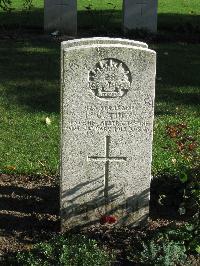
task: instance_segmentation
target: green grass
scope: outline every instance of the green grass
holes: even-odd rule
[[[161,30],[166,30],[166,29],[171,32],[174,30],[178,30],[181,34],[185,29],[186,31],[188,26],[192,25],[194,27],[198,27],[199,31],[200,23],[200,1],[198,0],[175,0],[177,1],[169,0],[161,0],[159,1],[158,12],[158,29]],[[191,29],[188,30],[191,31]]]
[[[186,14],[190,14],[191,12],[197,15],[199,14],[200,5],[199,0],[189,0],[191,1],[185,0],[175,0],[177,1],[171,0],[159,0],[159,10],[158,8],[159,13],[169,13]],[[78,10],[85,10],[85,7],[91,4],[94,8],[99,9],[110,9],[110,3],[117,7],[116,8],[117,10],[121,10],[122,6],[122,0],[77,0],[78,6]],[[17,9],[21,9],[22,8],[23,0],[13,0],[12,7]],[[42,8],[44,4],[44,0],[33,0],[33,6],[38,8]]]
[[[19,252],[16,257],[13,261],[14,265],[22,265],[27,266],[31,265],[36,266],[44,265],[83,266],[109,266],[114,260],[114,255],[108,253],[101,248],[97,246],[97,241],[89,239],[87,237],[79,235],[67,236],[58,236],[50,241],[45,243],[41,243],[35,246],[31,251]]]
[[[35,27],[39,27],[39,28],[43,27],[43,13],[44,1],[42,0],[33,0],[33,8],[29,11],[25,11],[23,5],[24,0],[11,0],[12,3],[11,7],[13,8],[12,12],[9,13],[4,11],[0,9],[0,25],[3,25],[3,29],[9,27],[14,28],[18,28],[22,26]]]
[[[0,42],[0,49],[1,81],[0,90],[1,94],[0,103],[0,109],[1,113],[0,122],[0,155],[1,153],[0,168],[2,172],[7,171],[11,168],[16,168],[13,172],[17,173],[42,174],[54,172],[54,174],[58,172],[59,145],[59,46],[52,43],[32,42],[17,42],[13,44],[12,42]],[[45,122],[46,117],[50,117],[52,124],[48,126]]]
[[[122,0],[113,0],[109,1],[105,0],[79,0],[77,1],[78,5],[78,10],[84,10],[87,8],[85,7],[91,6],[92,9],[103,10],[108,10],[115,7],[116,10],[121,10],[122,8]]]
[[[13,8],[20,10],[24,7],[23,6],[24,0],[13,0],[11,1],[12,3],[11,7],[12,5],[12,9]],[[44,6],[44,1],[42,0],[33,0],[32,2],[33,6],[39,8]]]
[[[200,4],[199,0],[175,0],[177,1],[169,0],[159,0],[158,11],[160,13],[171,13],[185,15],[191,14],[192,15],[199,15],[200,9]]]
[[[112,30],[121,30],[122,14],[122,0],[77,0],[78,6],[78,23],[79,29],[88,27],[93,28],[101,29],[103,27]],[[170,30],[177,30],[182,31],[183,26],[190,24],[195,27],[199,27],[200,23],[200,0],[159,0],[158,9],[158,29],[161,30],[165,29]],[[22,0],[13,0],[12,6],[14,9],[13,13],[8,14],[0,10],[0,25],[14,27],[22,25],[24,26],[41,28],[42,30],[43,24],[43,10],[44,0],[33,0],[33,4],[34,8],[28,12],[19,12],[23,9]],[[88,11],[88,6],[90,8]]]
[[[60,46],[52,42],[38,41],[31,40],[24,42],[10,40],[0,41],[0,155],[0,171],[4,173],[33,174],[58,174],[59,168],[59,96]],[[158,53],[156,99],[153,156],[153,173],[171,172],[175,173],[179,172],[183,164],[191,166],[192,162],[181,152],[177,152],[176,140],[170,139],[166,132],[166,125],[185,123],[187,127],[184,134],[191,135],[197,143],[200,139],[199,134],[200,123],[199,118],[200,110],[199,106],[200,80],[200,44],[173,43],[167,44],[151,45]],[[194,22],[200,20],[200,2],[196,0],[181,0],[177,1],[167,0],[160,0],[159,5],[159,17],[166,26],[180,18]],[[25,16],[18,11],[21,7],[21,1],[13,1],[16,12],[9,14],[0,13],[0,21],[6,25],[10,23],[21,23],[19,17],[30,25],[41,27],[43,14],[42,8],[43,0],[33,2],[35,9]],[[89,16],[98,24],[104,14],[97,10],[110,8],[106,1],[92,1],[92,9],[99,14],[99,19],[90,12],[83,11],[90,1],[78,1],[79,18],[85,19],[84,14]],[[119,14],[114,19],[119,19],[121,1],[117,0],[114,15]],[[52,120],[51,126],[45,123],[46,116]],[[199,145],[194,151],[199,153]],[[109,9],[107,15],[109,19]]]
[[[30,174],[58,174],[59,168],[59,74],[59,65],[60,59],[59,52],[60,46],[52,42],[31,41],[21,42],[4,41],[0,43],[0,63],[1,67],[0,72],[0,109],[1,113],[0,122],[0,152],[1,156],[0,165],[1,172],[6,172]],[[180,152],[175,149],[174,142],[166,133],[166,126],[169,125],[183,123],[187,124],[186,132],[198,141],[200,138],[199,133],[200,119],[199,121],[200,107],[200,90],[199,86],[200,82],[200,57],[199,53],[200,45],[165,44],[151,46],[158,52],[157,78],[156,99],[154,137],[154,146],[153,173],[164,172],[170,172],[177,173],[185,160]],[[45,117],[49,117],[53,122],[48,126],[45,122]],[[177,159],[174,165],[173,159]]]
[[[167,135],[165,126],[179,124],[186,124],[187,128],[184,131],[186,136],[192,136],[198,143],[200,139],[200,122],[199,118],[200,112],[200,78],[199,74],[200,68],[200,57],[199,53],[200,45],[174,44],[162,44],[158,46],[153,46],[157,52],[158,59],[157,70],[156,102],[155,111],[154,141],[153,172],[155,173],[167,171],[168,172],[176,173],[180,171],[183,164],[189,165],[193,162],[187,160],[183,154],[183,152],[178,152],[174,144],[178,139],[173,140]],[[177,163],[173,163],[173,159],[176,159]],[[199,147],[195,152],[199,153]]]

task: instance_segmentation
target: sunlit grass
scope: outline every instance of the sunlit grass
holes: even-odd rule
[[[167,13],[188,14],[192,14],[196,15],[200,14],[200,4],[199,0],[175,0],[177,1],[171,0],[159,0],[158,3],[158,12],[161,13]],[[83,10],[90,5],[92,7],[96,9],[110,9],[113,5],[117,10],[121,10],[122,6],[122,0],[77,0],[78,10]],[[12,7],[18,9],[18,10],[22,9],[23,5],[23,0],[13,0],[12,3]],[[44,1],[42,0],[33,0],[33,6],[38,8],[42,8],[44,5]]]
[[[1,113],[0,122],[0,145],[1,155],[0,166],[1,172],[6,172],[43,174],[58,173],[59,155],[59,46],[54,44],[34,43],[16,43],[14,46],[12,42],[2,42],[0,47],[1,53],[1,79],[0,90],[1,94],[0,101],[0,109]],[[45,121],[45,117],[49,117],[51,121],[51,125],[47,125]]]
[[[120,29],[122,21],[122,0],[77,0],[78,12],[78,27],[99,27],[104,23],[108,28],[115,29],[115,28]],[[200,21],[200,0],[158,0],[158,29],[160,30],[163,28],[177,28],[179,25],[183,27],[184,25],[189,23],[195,26],[199,27]],[[14,10],[10,14],[0,10],[0,25],[4,25],[4,27],[8,27],[8,25],[13,28],[21,26],[37,28],[43,28],[43,16],[44,0],[33,0],[33,7],[29,12],[24,12],[23,0],[12,0],[12,7]]]
[[[59,76],[60,70],[60,46],[52,42],[44,41],[20,41],[7,40],[0,42],[0,152],[0,172],[39,174],[57,174],[59,170],[59,139],[60,133],[59,128],[60,112],[59,108],[60,100]],[[156,50],[158,55],[156,97],[153,155],[153,174],[165,171],[177,172],[183,162],[183,155],[176,150],[166,133],[166,126],[183,123],[187,125],[186,132],[199,142],[200,86],[200,45],[182,43],[152,45],[152,49]],[[170,25],[177,26],[177,21],[186,23],[189,21],[194,24],[199,21],[200,7],[200,2],[196,0],[187,1],[183,0],[176,1],[168,0],[160,0],[159,5],[159,21],[165,26]],[[42,28],[43,20],[43,0],[33,1],[34,9],[29,13],[21,13],[22,1],[13,1],[13,6],[17,9],[9,14],[0,13],[0,22],[6,25],[13,24],[14,28],[20,29],[20,25],[36,26]],[[79,16],[87,22],[88,16],[99,27],[104,15],[99,11],[115,8],[115,12],[111,14],[113,18],[113,25],[119,25],[122,0],[113,1],[99,0],[90,1],[80,0],[78,4]],[[51,121],[51,126],[44,123],[47,116]],[[86,12],[88,5],[92,9]],[[99,13],[99,18],[93,15]],[[190,160],[185,162],[190,165]]]
[[[59,171],[59,142],[60,138],[59,123],[60,117],[59,102],[60,104],[59,80],[60,48],[58,44],[33,41],[19,42],[4,41],[0,45],[1,59],[0,94],[0,151],[1,157],[0,164],[1,172],[23,173],[36,174],[57,174]],[[183,123],[187,125],[187,134],[192,136],[199,143],[199,133],[200,123],[199,119],[200,111],[199,100],[200,90],[200,77],[198,73],[200,72],[200,57],[199,53],[200,45],[164,44],[151,46],[158,52],[156,98],[153,155],[153,172],[156,174],[163,171],[178,172],[183,161],[182,154],[176,151],[173,145],[173,141],[166,135],[166,127],[170,125]],[[45,122],[45,117],[49,117],[52,123],[48,126]]]

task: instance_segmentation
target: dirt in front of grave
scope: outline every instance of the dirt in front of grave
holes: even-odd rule
[[[5,257],[19,251],[31,249],[34,244],[43,241],[48,240],[60,232],[59,205],[59,182],[58,177],[52,177],[46,176],[42,177],[20,176],[11,176],[3,174],[0,177],[0,262]],[[179,224],[183,223],[177,215],[177,193],[176,196],[176,201],[172,202],[171,207],[166,201],[164,206],[157,204],[159,197],[157,186],[160,185],[159,190],[162,193],[173,193],[173,186],[170,187],[169,191],[166,191],[166,187],[155,182],[151,188],[151,206],[150,211],[151,217],[145,230],[157,230],[158,228],[167,226],[172,223]],[[143,234],[143,231],[137,232],[137,230],[128,228],[113,228],[112,226],[100,225],[96,225],[81,232],[100,241],[109,248],[114,248],[117,252],[123,256],[124,248],[132,243],[131,235],[139,234]]]
[[[0,257],[7,255],[5,254],[16,252],[22,250],[31,248],[33,244],[47,239],[59,231],[60,227],[59,214],[59,192],[57,179],[54,177],[39,177],[17,176],[10,176],[2,174],[0,177]]]

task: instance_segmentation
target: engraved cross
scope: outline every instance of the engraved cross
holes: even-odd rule
[[[88,157],[89,160],[100,161],[101,161],[105,162],[104,175],[104,195],[107,200],[108,198],[108,194],[109,186],[108,181],[109,183],[109,165],[111,161],[126,161],[127,159],[127,157],[118,157],[120,156],[114,157],[110,156],[110,136],[106,136],[105,141],[105,155],[104,157],[98,156],[92,156]]]
[[[137,2],[136,4],[141,5],[141,16],[143,16],[143,6],[148,4],[147,3],[146,1],[139,1],[141,2]]]

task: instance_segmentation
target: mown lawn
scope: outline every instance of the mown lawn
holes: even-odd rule
[[[0,123],[0,149],[1,159],[0,164],[1,172],[6,172],[36,174],[57,174],[59,170],[59,76],[59,64],[60,60],[59,51],[59,44],[52,42],[30,41],[24,42],[2,41],[0,44],[0,62],[1,66],[0,73],[0,108],[1,112]],[[186,44],[161,44],[152,46],[158,54],[155,120],[154,153],[153,170],[154,174],[165,171],[176,172],[180,170],[182,162],[190,164],[190,159],[184,158],[183,153],[178,150],[174,141],[167,133],[166,126],[177,124],[184,124],[188,127],[183,130],[188,136],[192,136],[194,140],[190,141],[197,143],[199,139],[199,131],[200,121],[199,117],[200,111],[199,105],[200,101],[200,55],[199,53],[200,45]],[[52,123],[48,126],[45,121],[45,117],[49,117]]]
[[[59,174],[59,118],[60,91],[59,84],[60,62],[60,45],[56,42],[32,39],[26,41],[12,40],[0,40],[0,47],[0,155],[0,172],[5,173],[52,175]],[[153,174],[168,173],[178,174],[185,167],[191,167],[199,151],[200,101],[200,44],[190,44],[182,42],[163,44],[152,44],[151,48],[156,50],[158,55],[157,74],[156,99],[153,156]],[[159,19],[165,26],[171,23],[170,16],[174,19],[182,18],[189,19],[195,25],[200,16],[200,2],[196,0],[184,1],[160,0],[159,5]],[[13,1],[16,11],[7,15],[1,12],[0,17],[0,24],[7,26],[10,22],[17,30],[20,25],[30,25],[42,27],[42,12],[43,0],[32,1],[35,7],[30,14],[19,12],[21,1]],[[95,17],[91,10],[85,11],[91,2],[93,11],[98,13],[100,9],[109,9],[108,1],[82,1],[78,1],[79,11],[79,18],[85,19],[83,14],[88,14],[91,18]],[[115,10],[119,14],[121,7],[121,1],[117,0]],[[51,119],[51,124],[47,126],[45,118]],[[172,136],[169,131],[182,131]],[[98,19],[102,19],[102,13]]]
[[[29,11],[22,11],[22,0],[12,0],[15,9],[10,13],[0,11],[0,168],[1,185],[0,216],[0,262],[5,255],[6,265],[56,264],[62,263],[68,265],[106,265],[113,260],[118,260],[126,266],[128,261],[132,264],[140,262],[155,265],[172,265],[175,258],[182,265],[200,265],[196,255],[199,251],[199,182],[198,178],[200,157],[200,45],[200,0],[159,0],[158,17],[158,36],[144,36],[143,31],[139,38],[146,37],[151,48],[157,52],[157,70],[153,151],[152,174],[150,210],[150,220],[145,230],[129,230],[125,227],[112,231],[112,227],[98,228],[84,232],[93,240],[89,240],[84,236],[77,236],[60,235],[48,242],[41,243],[31,250],[33,243],[40,242],[51,238],[60,227],[58,194],[59,190],[57,184],[59,173],[60,157],[59,153],[60,135],[60,44],[58,39],[43,34],[43,0],[33,0],[34,7]],[[95,33],[99,35],[121,36],[122,0],[79,0],[78,5],[78,28],[79,36]],[[188,263],[183,260],[188,256]],[[191,223],[185,225],[185,220]]]
[[[58,161],[59,157],[58,153],[59,141],[59,46],[52,43],[30,42],[20,42],[4,41],[0,43],[1,86],[0,87],[1,94],[0,101],[0,109],[1,113],[0,122],[0,155],[1,153],[0,167],[2,172],[9,170],[20,173],[26,173],[43,174],[51,172],[55,173],[58,172]],[[52,124],[48,126],[45,121],[47,116],[51,119]]]
[[[78,8],[78,24],[79,30],[88,27],[99,28],[103,27],[111,30],[120,30],[122,21],[122,0],[77,0]],[[186,24],[186,28],[190,24],[195,27],[199,27],[200,23],[200,0],[158,0],[158,30],[170,30],[184,27]],[[10,14],[4,12],[0,10],[0,25],[4,25],[4,27],[11,27],[11,28],[22,25],[27,27],[38,28],[42,29],[43,25],[43,12],[44,0],[33,0],[33,7],[30,11],[26,11],[20,12],[24,9],[23,6],[23,0],[13,0],[12,7],[15,9]]]
[[[189,0],[191,1],[185,0],[175,0],[177,1],[169,0],[159,0],[158,3],[159,9],[159,13],[169,13],[186,14],[193,13],[197,15],[199,14],[199,12],[200,4],[198,0]],[[116,6],[116,10],[121,10],[122,6],[122,0],[77,0],[79,10],[85,10],[85,7],[88,7],[90,4],[93,8],[100,9],[110,9],[111,5]],[[13,0],[12,7],[17,9],[21,9],[23,5],[23,0]],[[34,7],[41,8],[44,6],[44,0],[33,0],[32,2]]]

